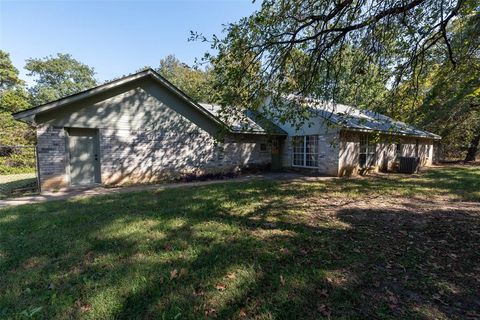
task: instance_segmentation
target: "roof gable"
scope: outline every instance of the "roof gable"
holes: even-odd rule
[[[48,103],[25,110],[12,114],[16,120],[26,120],[36,115],[64,107],[76,102],[92,97],[121,86],[143,78],[150,78],[154,80],[159,84],[165,87],[185,101],[188,104],[202,113],[217,124],[223,126],[224,124],[218,119],[214,117],[202,107],[191,99],[184,93],[152,69],[149,69],[130,75],[124,77],[95,87]]]
[[[20,120],[27,121],[32,119],[37,115],[68,106],[72,104],[101,94],[113,89],[144,78],[150,78],[160,85],[166,88],[180,98],[191,107],[198,111],[217,125],[226,129],[232,133],[259,134],[286,134],[283,132],[272,132],[256,123],[248,117],[242,125],[232,124],[226,122],[219,119],[218,114],[206,109],[207,104],[201,104],[194,101],[178,88],[152,69],[148,69],[101,85],[42,105],[12,114],[16,120]]]

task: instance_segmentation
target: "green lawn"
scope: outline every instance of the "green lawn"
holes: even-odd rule
[[[197,319],[201,318],[278,319],[317,319],[322,317],[340,319],[451,319],[480,318],[480,167],[453,167],[433,170],[415,176],[395,175],[345,180],[305,181],[256,181],[104,196],[0,209],[0,319],[57,319],[74,318],[97,319]]]
[[[30,193],[35,190],[36,184],[36,177],[35,173],[20,173],[18,174],[0,175],[0,200],[7,198],[12,196],[12,192],[21,188],[25,189],[29,188]]]

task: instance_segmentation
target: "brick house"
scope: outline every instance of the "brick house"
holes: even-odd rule
[[[246,116],[230,122],[221,120],[218,114],[219,106],[197,103],[153,70],[146,70],[76,94],[14,114],[15,119],[33,124],[37,133],[37,152],[39,181],[43,190],[78,185],[139,183],[150,182],[190,175],[196,176],[227,173],[245,168],[279,169],[286,168],[308,170],[321,174],[340,176],[354,174],[363,168],[380,169],[390,169],[399,155],[418,155],[422,160],[422,165],[428,165],[432,163],[434,141],[440,137],[398,122],[384,116],[341,105],[331,108],[327,105],[312,106],[312,115],[308,124],[299,129],[287,124],[259,121],[252,116]]]

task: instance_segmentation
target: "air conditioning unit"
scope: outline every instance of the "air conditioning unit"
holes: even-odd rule
[[[416,173],[419,171],[420,162],[420,158],[418,157],[400,157],[399,160],[399,172],[403,173],[407,173],[411,174]]]

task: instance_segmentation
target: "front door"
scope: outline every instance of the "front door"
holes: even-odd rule
[[[68,130],[69,142],[70,164],[70,181],[72,185],[90,185],[97,182],[98,166],[97,139],[97,131],[93,129],[82,129],[72,128]]]

